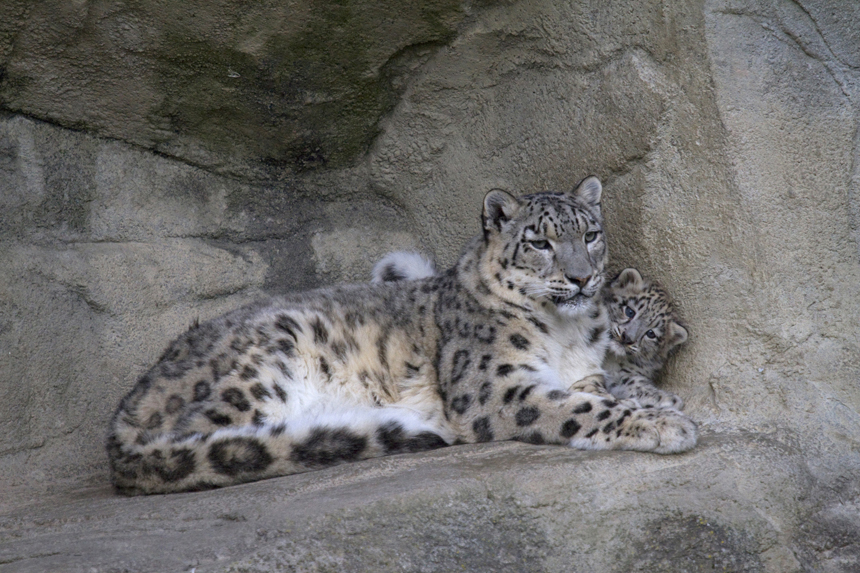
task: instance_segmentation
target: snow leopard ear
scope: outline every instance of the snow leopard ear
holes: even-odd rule
[[[624,288],[631,287],[638,290],[644,288],[644,281],[640,273],[634,268],[626,268],[615,278],[611,285],[612,288]]]
[[[674,321],[670,321],[667,327],[667,343],[669,349],[684,343],[688,337],[688,332],[685,327]]]
[[[487,193],[484,199],[483,208],[482,221],[485,238],[491,232],[497,232],[501,230],[502,224],[510,220],[520,208],[520,204],[518,200],[508,193],[500,189],[493,189]]]
[[[572,193],[574,197],[582,201],[587,205],[597,210],[598,214],[600,213],[600,203],[602,192],[602,185],[599,179],[595,176],[589,176],[578,183]]]

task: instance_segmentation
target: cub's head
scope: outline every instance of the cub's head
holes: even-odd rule
[[[686,328],[681,325],[673,309],[671,301],[666,291],[657,285],[643,279],[637,269],[629,268],[623,271],[611,282],[604,294],[611,321],[610,351],[617,356],[627,358],[636,364],[658,368],[662,367],[671,350],[686,341],[688,336]]]
[[[482,218],[486,251],[480,270],[493,291],[509,301],[529,299],[544,307],[552,307],[564,313],[575,314],[589,308],[604,282],[604,268],[608,257],[600,206],[602,186],[597,177],[588,177],[570,193],[540,193],[516,198],[502,190],[491,190],[485,197]]]

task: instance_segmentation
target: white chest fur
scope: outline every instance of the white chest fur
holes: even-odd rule
[[[603,312],[597,319],[589,317],[589,311],[572,315],[556,313],[549,324],[549,366],[556,371],[564,387],[568,387],[572,384],[589,376],[603,374],[602,364],[607,350],[608,344],[605,332],[608,326],[608,320]]]

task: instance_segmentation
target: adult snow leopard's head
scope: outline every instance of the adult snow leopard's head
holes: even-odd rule
[[[481,271],[485,278],[501,296],[514,302],[520,297],[538,302],[542,306],[556,307],[559,311],[570,314],[577,313],[590,306],[604,282],[604,269],[607,259],[607,250],[600,207],[601,183],[596,177],[587,177],[570,193],[539,193],[516,198],[502,190],[491,190],[485,197],[482,218],[486,248]]]
[[[671,351],[688,339],[688,333],[675,312],[669,294],[658,285],[644,279],[636,269],[626,268],[610,284],[605,291],[604,297],[611,321],[610,351],[617,356],[623,357],[641,366],[648,366],[656,370],[662,367]]]

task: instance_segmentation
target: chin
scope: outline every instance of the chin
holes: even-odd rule
[[[557,306],[559,313],[569,316],[578,315],[591,308],[593,300],[592,298],[582,294],[578,294],[556,305]]]

